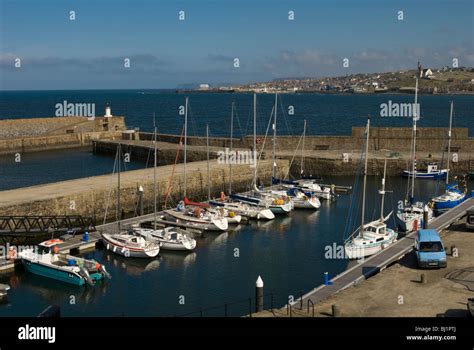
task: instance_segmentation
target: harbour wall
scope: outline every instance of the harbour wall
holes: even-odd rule
[[[352,127],[352,135],[342,136],[309,135],[305,137],[305,150],[339,150],[343,151],[360,150],[365,141],[365,127]],[[412,128],[394,127],[371,127],[369,149],[376,150],[409,151],[411,146]],[[417,128],[417,150],[421,152],[440,152],[447,148],[448,128],[428,127],[426,128]],[[468,136],[468,128],[452,128],[452,142],[451,147],[455,150],[461,152],[474,152],[474,138]],[[300,140],[299,136],[283,136],[278,136],[277,149],[280,151],[295,150]],[[253,136],[245,136],[244,138],[233,138],[233,147],[240,148],[253,148]],[[215,147],[230,147],[230,138],[220,137],[209,137],[209,145]],[[180,135],[158,134],[157,141],[179,144]],[[206,138],[199,136],[188,136],[188,145],[206,146]],[[154,134],[140,132],[140,140],[151,140]],[[268,137],[264,148],[270,150],[272,146],[272,137]],[[256,137],[260,140],[259,149],[263,143],[264,136],[260,135]]]
[[[4,191],[0,192],[0,215],[80,215],[94,217],[97,223],[102,223],[106,216],[107,221],[116,220],[117,206],[117,174],[91,177]],[[139,214],[138,197],[138,189],[141,185],[144,190],[144,214],[153,213],[153,169],[142,169],[121,173],[121,205],[123,218]],[[167,205],[173,207],[182,199],[184,186],[183,165],[177,166],[173,174],[173,165],[157,167],[157,200],[158,210],[163,207],[167,190],[171,179],[172,188]],[[207,161],[187,164],[187,195],[190,200],[199,200],[207,198]],[[210,165],[210,179],[213,198],[218,196],[221,190],[228,193],[229,179],[229,166],[212,161]],[[232,186],[234,192],[247,190],[253,177],[253,169],[248,165],[234,165],[232,171]],[[258,170],[258,177],[263,180],[271,178],[272,162],[267,160],[262,162]],[[288,170],[288,160],[277,160],[278,176],[283,176]]]
[[[0,120],[0,155],[6,154],[41,151],[66,148],[81,147],[91,145],[93,140],[122,138],[122,133],[126,128],[124,117],[114,117],[110,118],[98,117],[90,120],[86,117],[61,117]]]

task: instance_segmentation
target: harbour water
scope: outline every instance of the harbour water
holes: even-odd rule
[[[26,273],[20,268],[13,274],[0,275],[0,283],[7,283],[12,286],[7,303],[0,306],[0,316],[34,316],[50,304],[59,304],[63,316],[170,316],[190,313],[194,316],[199,316],[199,308],[204,309],[203,316],[224,316],[224,304],[229,303],[226,313],[230,316],[240,316],[249,313],[248,298],[254,298],[256,278],[261,275],[265,284],[265,306],[270,308],[270,293],[274,294],[274,307],[285,305],[290,296],[298,297],[323,282],[323,273],[327,271],[332,277],[347,268],[348,260],[327,257],[328,248],[342,243],[347,215],[351,197],[341,195],[336,202],[324,202],[319,211],[293,211],[288,217],[278,217],[272,221],[241,225],[226,233],[206,233],[205,237],[198,238],[197,249],[189,254],[162,251],[159,258],[154,260],[125,259],[101,249],[86,254],[86,257],[93,258],[106,265],[113,278],[92,288],[73,287],[60,282]],[[396,209],[398,199],[403,198],[406,190],[406,180],[398,176],[387,179],[387,190],[395,191],[386,195],[385,213]],[[367,219],[379,217],[380,196],[376,193],[380,183],[380,177],[368,177],[368,194]],[[417,181],[417,197],[427,200],[439,184],[436,180]],[[338,177],[338,185],[353,185],[354,178],[349,177]],[[355,214],[354,219],[357,224],[360,216]],[[389,225],[394,226],[393,216],[389,221]],[[217,306],[213,311],[205,308]]]

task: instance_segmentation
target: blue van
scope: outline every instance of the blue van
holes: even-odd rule
[[[415,243],[415,249],[419,268],[440,267],[447,267],[447,259],[445,250],[440,237],[437,231],[433,229],[422,229],[417,232]]]

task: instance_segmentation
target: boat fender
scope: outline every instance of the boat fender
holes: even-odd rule
[[[8,253],[8,259],[11,260],[15,260],[17,257],[17,252],[15,248],[14,247],[10,247]]]
[[[235,213],[232,211],[229,212],[229,217],[232,218],[236,217],[235,216]]]
[[[222,192],[220,194],[220,199],[223,203],[225,200],[225,194],[226,193]]]
[[[58,254],[59,250],[58,246],[54,246],[53,249],[54,254]]]

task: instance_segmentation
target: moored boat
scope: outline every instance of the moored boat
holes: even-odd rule
[[[111,278],[105,267],[105,266],[95,261],[60,253],[58,246],[64,241],[57,239],[53,239],[40,243],[36,248],[26,249],[20,252],[18,255],[22,263],[27,271],[34,274],[54,279],[71,284],[82,286],[87,285],[93,286],[98,281],[104,279],[104,277]]]
[[[101,238],[106,249],[122,256],[136,258],[154,258],[159,254],[160,248],[159,244],[147,241],[142,237],[124,233],[112,234],[102,233]]]
[[[162,229],[158,229],[138,227],[133,227],[132,229],[135,234],[146,239],[148,241],[153,242],[161,247],[162,250],[171,250],[190,251],[195,249],[196,245],[196,240],[190,237],[180,229],[173,227],[167,227]]]

